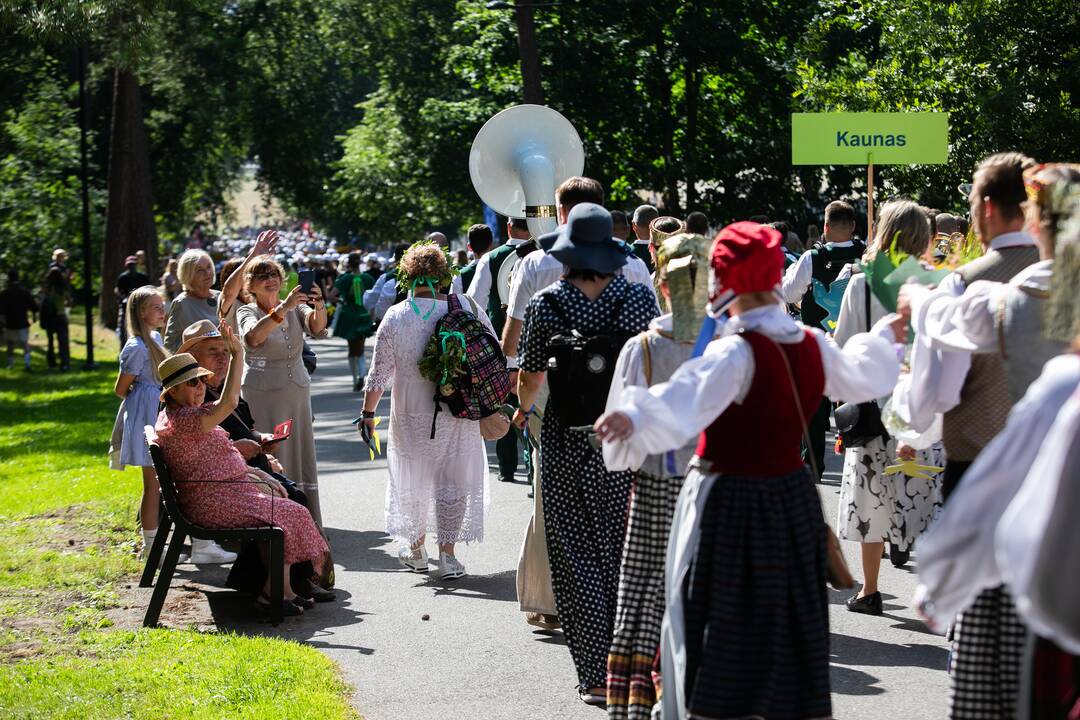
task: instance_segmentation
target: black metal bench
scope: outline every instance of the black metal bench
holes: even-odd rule
[[[187,520],[179,507],[176,488],[168,469],[154,429],[148,425],[144,430],[161,491],[163,510],[159,515],[159,524],[155,539],[148,553],[140,587],[155,587],[144,617],[143,626],[156,627],[185,539],[191,538],[216,541],[264,542],[268,544],[268,561],[270,577],[270,620],[275,626],[282,621],[281,609],[284,595],[283,561],[284,557],[284,529],[272,525],[250,528],[209,528],[197,525]],[[162,563],[161,557],[167,541],[169,545]],[[160,563],[160,571],[155,584],[155,575]],[[171,539],[167,540],[171,527],[172,533]]]

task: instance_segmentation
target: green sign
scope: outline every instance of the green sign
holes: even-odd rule
[[[792,115],[792,164],[799,165],[933,164],[941,164],[948,161],[948,113],[925,112],[907,113],[866,113],[796,113]]]

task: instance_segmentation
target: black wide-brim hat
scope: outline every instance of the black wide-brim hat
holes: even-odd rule
[[[610,213],[599,205],[592,203],[579,203],[570,210],[565,224],[555,231],[539,237],[538,242],[545,251],[564,265],[572,269],[592,270],[599,273],[610,274],[627,264],[627,256],[623,243],[613,238],[613,223]]]

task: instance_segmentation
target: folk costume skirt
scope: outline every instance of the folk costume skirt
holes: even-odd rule
[[[659,478],[639,471],[634,482],[620,572],[614,633],[608,656],[607,695],[608,717],[612,719],[648,720],[659,695],[659,675],[657,661],[665,607],[664,590],[665,557],[676,501],[683,483],[683,476]]]
[[[1003,585],[982,592],[970,607],[958,616],[953,631],[954,642],[950,672],[950,719],[955,720],[1004,720],[1017,717],[1021,667],[1026,641],[1026,629],[1017,615],[1012,597]]]
[[[828,602],[826,587],[826,532],[819,497],[806,468],[782,477],[717,476],[698,516],[699,537],[686,580],[684,609],[686,670],[684,676],[687,713],[695,717],[720,718],[764,717],[773,720],[791,720],[830,717]]]
[[[569,431],[553,413],[547,413],[541,435],[542,499],[547,544],[557,611],[582,689],[605,687],[608,650],[611,646],[618,594],[619,570],[625,533],[627,507],[633,474],[629,472],[607,472],[601,451],[590,446],[586,432]]]

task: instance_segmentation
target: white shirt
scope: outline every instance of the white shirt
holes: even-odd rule
[[[526,307],[533,296],[550,285],[560,280],[567,270],[566,266],[552,256],[542,251],[535,251],[519,261],[515,269],[510,291],[510,300],[507,310],[508,317],[523,321]],[[624,275],[629,282],[642,284],[654,290],[651,277],[645,264],[640,258],[630,254],[627,258],[627,264],[616,270],[616,274]]]
[[[730,404],[742,402],[750,388],[754,373],[753,352],[748,343],[736,334],[741,330],[755,330],[780,343],[802,342],[806,328],[789,317],[781,305],[755,309],[731,319],[723,326],[721,338],[710,342],[703,355],[682,365],[669,381],[649,388],[626,387],[617,403],[609,403],[609,408],[626,414],[633,423],[634,433],[627,440],[605,443],[603,450],[606,466],[613,471],[639,467],[648,455],[679,448],[710,425]],[[896,316],[890,315],[875,324],[871,332],[853,336],[842,350],[822,331],[812,329],[822,355],[825,378],[824,395],[838,401],[863,402],[888,394],[899,376],[899,364],[893,346],[895,339],[889,324]]]
[[[977,281],[968,289],[959,273],[950,273],[935,290],[920,286],[911,287],[912,328],[915,335],[910,362],[911,372],[897,386],[893,394],[893,406],[902,419],[920,433],[931,427],[936,414],[947,412],[960,404],[960,394],[971,366],[971,354],[996,352],[995,315],[1002,296],[1012,286],[1048,287],[1050,264],[1039,262],[1021,271],[1008,283]],[[1025,233],[1006,233],[991,241],[991,249],[1034,244],[1033,239]]]
[[[491,251],[483,255],[478,261],[470,286],[465,293],[475,300],[481,307],[486,308],[490,294],[492,283],[492,277],[490,267],[490,259]],[[511,247],[517,247],[527,241],[511,237],[508,242]],[[501,333],[502,327],[497,331]]]
[[[801,300],[811,285],[812,279],[812,252],[807,249],[796,262],[789,266],[782,279],[781,291],[786,303],[796,303]],[[829,248],[843,248],[853,246],[853,240],[842,242],[825,244]]]
[[[1032,480],[1025,480],[1059,412],[1080,382],[1080,363],[1075,355],[1069,354],[1049,360],[1042,374],[1011,411],[1004,429],[978,456],[938,518],[919,539],[918,573],[921,586],[916,595],[917,601],[930,600],[922,609],[935,627],[944,628],[960,612],[967,608],[981,591],[1001,584],[1013,567],[999,564],[995,552],[995,533],[1007,509],[1022,487]],[[1033,521],[1029,512],[1025,522]]]

